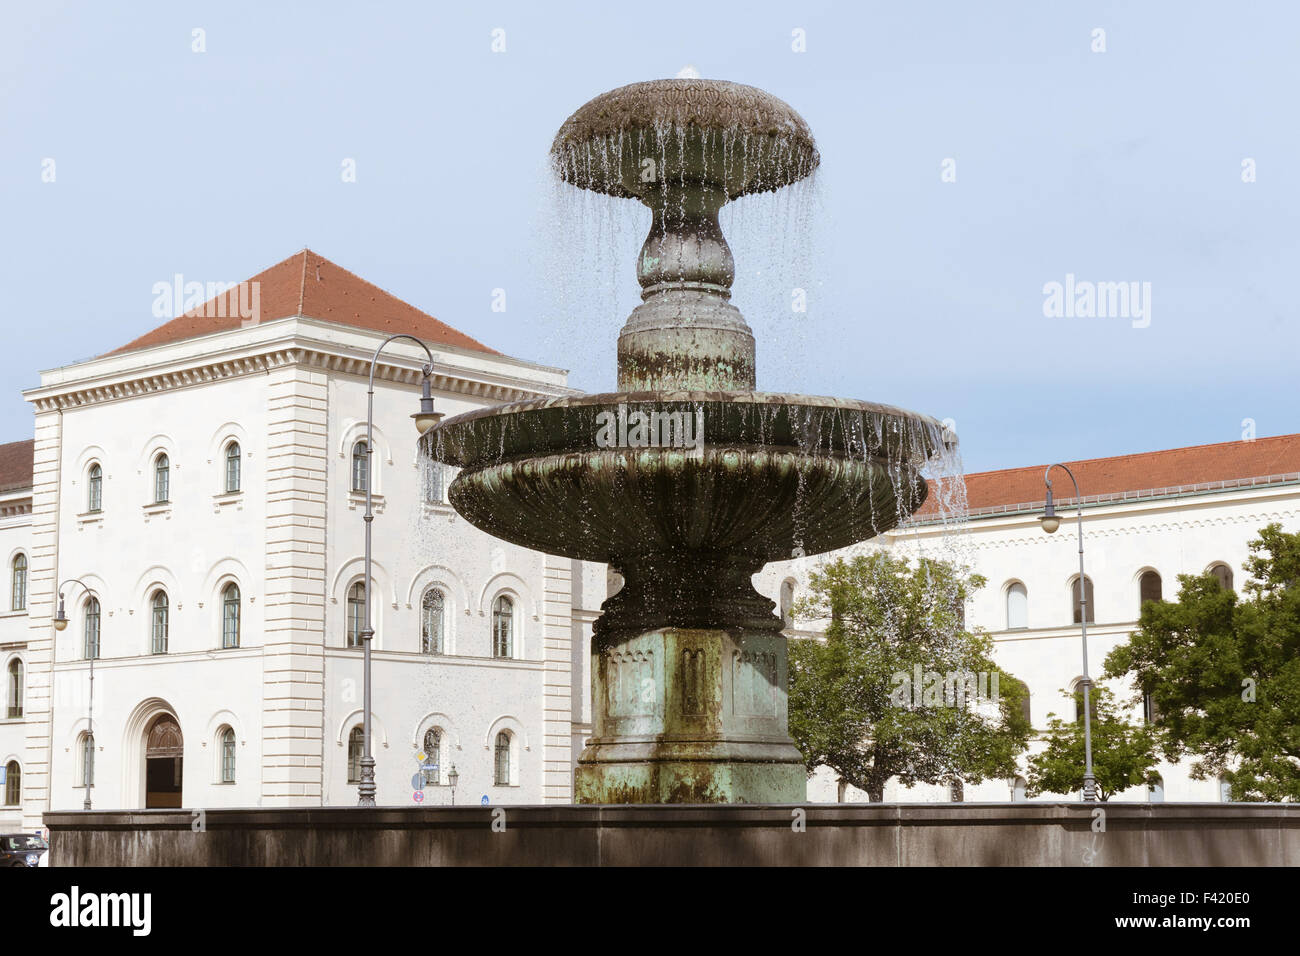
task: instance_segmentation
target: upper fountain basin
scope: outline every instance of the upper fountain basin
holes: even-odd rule
[[[891,529],[923,503],[928,490],[919,470],[945,443],[944,426],[933,418],[876,403],[772,393],[679,391],[613,393],[531,401],[472,411],[441,422],[424,439],[424,453],[461,469],[448,494],[458,512],[480,529],[522,546],[579,559],[622,564],[647,555],[691,552],[738,556],[757,563],[834,550]]]
[[[665,183],[702,184],[720,189],[725,199],[777,189],[810,175],[820,161],[809,125],[787,103],[760,89],[728,81],[693,78],[655,80],[627,85],[597,96],[575,112],[560,128],[550,152],[558,177],[580,188],[646,201]]]

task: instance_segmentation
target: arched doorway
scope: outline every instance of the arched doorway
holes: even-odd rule
[[[146,787],[145,808],[180,808],[182,804],[182,782],[183,740],[179,724],[174,716],[165,713],[158,716],[150,725],[145,737]]]

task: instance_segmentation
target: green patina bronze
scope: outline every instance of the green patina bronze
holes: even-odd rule
[[[755,392],[754,337],[729,295],[735,267],[717,218],[721,206],[737,196],[780,188],[809,175],[820,161],[808,126],[788,105],[761,90],[722,81],[690,79],[633,84],[595,98],[566,121],[551,148],[557,176],[578,187],[640,200],[653,211],[651,231],[636,262],[643,296],[618,337],[618,393],[516,403],[444,420],[424,438],[427,454],[462,469],[448,491],[451,504],[472,524],[506,541],[570,558],[609,563],[625,582],[604,604],[592,640],[593,733],[578,762],[574,794],[580,803],[778,803],[804,800],[806,777],[802,759],[787,732],[787,657],[783,623],[750,580],[767,562],[838,549],[893,527],[923,504],[928,490],[919,469],[945,442],[944,426],[930,417],[867,402]]]

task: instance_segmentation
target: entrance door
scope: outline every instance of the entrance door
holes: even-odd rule
[[[151,724],[146,736],[146,808],[180,808],[182,804],[182,785],[183,739],[176,718],[168,714],[162,714]]]

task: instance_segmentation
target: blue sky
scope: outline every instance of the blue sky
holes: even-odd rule
[[[1238,439],[1246,417],[1265,435],[1298,431],[1296,264],[1300,242],[1300,133],[1294,101],[1300,86],[1300,4],[1266,3],[657,3],[15,3],[0,3],[0,266],[6,348],[0,351],[0,439],[30,437],[32,413],[17,392],[38,382],[37,372],[106,351],[155,326],[152,286],[178,272],[199,281],[243,279],[307,246],[492,346],[530,360],[571,369],[575,387],[612,389],[614,338],[637,297],[629,258],[609,314],[564,315],[538,266],[555,231],[543,161],[557,126],[586,99],[615,86],[696,66],[702,75],[762,86],[791,103],[811,124],[823,156],[815,255],[808,263],[809,312],[792,314],[788,291],[763,287],[739,247],[736,298],[758,335],[759,388],[870,399],[955,419],[968,471]],[[1045,283],[1083,280],[1151,282],[1151,321],[1043,316]],[[342,182],[343,159],[356,159],[356,183]],[[505,30],[506,52],[491,52],[493,29]],[[206,53],[192,52],[193,29],[205,30]],[[1257,181],[1242,182],[1242,160],[1254,159]],[[496,288],[507,290],[506,312],[491,311]],[[41,182],[44,159],[55,159],[56,181]],[[956,160],[956,182],[940,179],[946,158]],[[793,30],[805,31],[806,52],[792,51]],[[1095,28],[1104,29],[1106,52],[1093,52]]]

